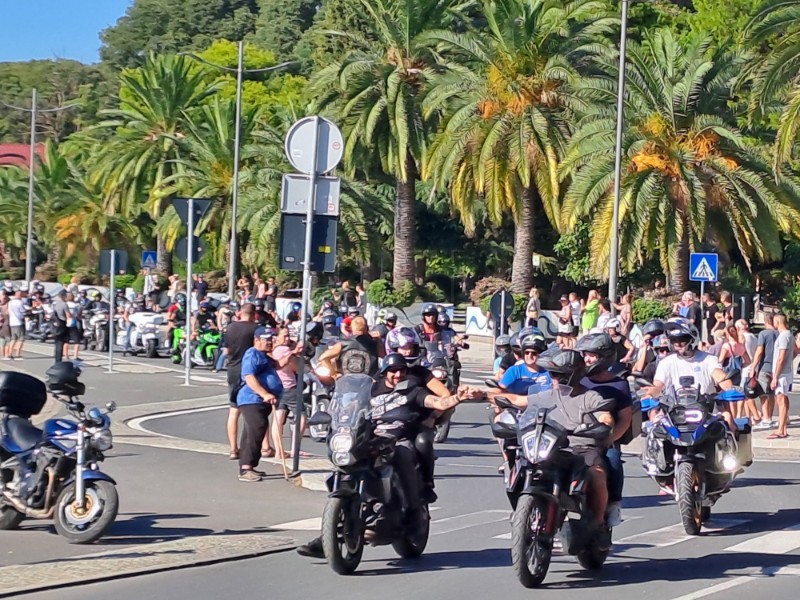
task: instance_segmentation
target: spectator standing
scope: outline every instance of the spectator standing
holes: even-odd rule
[[[64,360],[69,360],[70,348],[72,349],[72,359],[76,361],[79,360],[79,353],[82,342],[81,313],[81,306],[76,300],[75,296],[71,293],[67,293],[65,300],[69,311],[69,318],[67,323],[68,339],[68,343],[65,347],[64,356]]]
[[[361,314],[366,315],[367,296],[366,292],[362,284],[356,284],[356,288],[355,292],[356,294],[357,306]]]
[[[275,313],[277,310],[277,305],[278,287],[274,277],[270,276],[268,278],[264,293],[265,308],[268,313]]]
[[[9,307],[10,299],[6,290],[0,290],[0,360],[11,360],[12,337],[9,319]]]
[[[778,333],[775,329],[772,313],[767,313],[765,317],[764,328],[758,335],[756,351],[751,372],[751,387],[758,385],[761,398],[761,420],[753,429],[773,429],[776,425],[772,419],[774,412],[774,397],[771,385],[773,374],[774,348]]]
[[[169,281],[168,294],[171,303],[175,301],[175,297],[178,291],[180,279],[179,279],[178,275],[174,274],[169,276],[168,281]]]
[[[53,302],[53,316],[54,362],[58,363],[63,360],[64,349],[69,340],[69,333],[68,324],[71,319],[71,315],[65,299],[67,295],[67,289],[61,288]]]
[[[358,303],[356,293],[351,289],[349,281],[343,281],[341,289],[341,300],[344,305],[348,308],[357,307]]]
[[[276,363],[269,355],[273,348],[274,330],[264,327],[260,327],[254,331],[253,346],[246,351],[242,359],[241,368],[241,378],[242,384],[237,394],[237,405],[243,420],[243,428],[239,456],[239,480],[247,482],[260,481],[267,474],[256,470],[263,453],[259,450],[268,432],[270,414],[273,408],[280,400],[283,394],[283,388],[276,369]]]
[[[24,345],[25,323],[26,308],[24,302],[25,291],[21,289],[16,291],[14,297],[10,299],[8,306],[8,320],[11,332],[11,345],[7,355],[14,360],[22,360],[21,353]]]
[[[673,308],[674,315],[683,317],[693,324],[699,329],[701,325],[701,309],[695,301],[694,294],[692,291],[685,291],[682,296],[681,301],[675,304]]]
[[[633,323],[632,318],[632,306],[630,294],[624,294],[621,298],[621,304],[614,304],[614,308],[619,312],[618,317],[620,324],[620,333],[626,337],[630,334],[630,330]]]
[[[750,360],[748,364],[742,369],[742,380],[743,384],[750,382],[754,375],[753,368],[753,364],[758,344],[757,337],[750,331],[748,322],[744,319],[740,319],[735,322],[735,327],[738,334],[739,342],[744,345],[745,349]],[[760,422],[761,416],[752,398],[745,399],[745,416],[749,417],[754,425]]]
[[[723,290],[720,294],[720,301],[721,307],[720,312],[724,315],[724,319],[726,327],[735,326],[734,306],[731,293]]]
[[[571,349],[574,345],[572,313],[568,296],[562,295],[560,299],[560,303],[561,307],[558,316],[558,336],[555,342],[563,349]]]
[[[777,334],[774,347],[773,373],[769,389],[774,392],[778,410],[778,418],[777,431],[769,435],[766,439],[784,439],[788,437],[789,411],[789,400],[788,393],[790,392],[793,379],[793,361],[796,347],[795,340],[787,324],[787,320],[784,314],[780,313],[774,316],[774,323]]]
[[[596,327],[599,316],[599,293],[595,290],[591,290],[588,294],[586,303],[583,309],[583,312],[581,326],[582,332],[585,334]]]
[[[595,328],[601,332],[604,332],[610,319],[612,318],[610,301],[606,298],[599,300],[598,307],[599,311],[596,326]]]
[[[715,326],[717,323],[717,317],[718,309],[716,301],[712,292],[707,292],[703,294],[702,301],[702,313],[703,323],[705,327],[701,332],[703,336],[703,341],[709,344],[712,337],[712,333],[721,328]]]
[[[290,338],[290,331],[288,327],[282,327],[278,330],[275,340],[275,345],[271,355],[276,364],[276,369],[284,389],[284,393],[276,407],[271,427],[272,442],[276,452],[280,452],[284,426],[289,412],[293,407],[296,401],[297,380],[303,347]],[[301,419],[301,437],[306,425],[305,413]],[[294,446],[294,436],[292,436],[292,447],[288,457],[293,457],[296,450]],[[283,457],[287,457],[286,452]]]
[[[198,307],[201,301],[205,300],[208,295],[208,283],[205,281],[204,274],[201,273],[197,275],[197,279],[194,286],[196,299],[198,303]]]
[[[528,303],[526,307],[526,326],[538,327],[538,322],[541,311],[540,291],[535,287],[530,288]]]
[[[74,298],[78,296],[79,290],[80,277],[76,276],[73,276],[70,281],[66,288],[67,292],[73,294]]]
[[[581,315],[583,308],[583,302],[578,297],[577,293],[571,292],[569,295],[569,301],[571,312],[571,317],[573,328],[573,338],[577,338],[580,332],[581,319]]]

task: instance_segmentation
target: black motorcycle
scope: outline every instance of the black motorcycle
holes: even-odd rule
[[[445,385],[450,393],[455,393],[457,387],[454,382],[454,361],[448,357],[447,351],[441,347],[441,344],[437,342],[429,342],[425,344],[426,350],[425,357],[422,364],[430,370],[433,376]],[[437,443],[442,443],[446,441],[449,436],[451,421],[455,408],[443,412],[435,421],[435,428],[434,441]]]
[[[568,436],[605,440],[610,434],[611,428],[594,420],[592,415],[585,415],[591,421],[571,432],[554,420],[550,414],[563,400],[556,389],[529,394],[527,410],[517,409],[501,396],[495,396],[496,405],[504,410],[492,423],[493,436],[503,441],[507,459],[506,476],[506,491],[514,511],[512,521],[512,563],[520,583],[528,589],[540,585],[545,578],[550,564],[555,536],[559,535],[563,547],[568,554],[575,556],[585,569],[598,569],[604,564],[610,550],[611,532],[609,527],[596,528],[587,499],[590,475],[583,458],[572,453],[569,447]],[[567,396],[569,390],[562,387],[561,394]],[[580,518],[567,517],[576,513]]]
[[[309,425],[330,425],[329,454],[335,469],[328,481],[329,497],[323,513],[321,529],[324,554],[333,570],[339,574],[352,574],[359,565],[366,542],[374,546],[391,544],[401,558],[420,557],[427,544],[430,522],[427,504],[422,506],[421,517],[425,522],[410,523],[408,506],[399,475],[394,469],[392,461],[396,442],[394,438],[375,435],[375,426],[370,418],[370,399],[373,380],[364,374],[351,374],[338,378],[330,403],[330,413],[318,412],[310,418]],[[403,407],[386,412],[382,418],[389,420],[404,420]]]

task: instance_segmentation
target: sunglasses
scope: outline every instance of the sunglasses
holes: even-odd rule
[[[407,372],[407,369],[403,368],[391,368],[386,370],[389,373],[403,373]]]
[[[524,356],[538,356],[539,354],[539,352],[531,350],[527,350],[523,352]]]
[[[669,348],[667,347],[662,347],[658,348],[655,348],[655,351],[659,353],[665,353],[669,352]]]

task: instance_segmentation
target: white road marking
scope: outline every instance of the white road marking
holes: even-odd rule
[[[458,515],[437,520],[431,522],[431,535],[441,535],[488,524],[507,520],[510,513],[510,509],[498,509],[496,510],[488,510]]]
[[[751,539],[724,549],[727,552],[780,555],[786,554],[800,547],[800,524],[780,531],[773,532]]]
[[[614,542],[621,545],[634,543],[653,548],[662,548],[672,546],[698,537],[686,534],[681,524],[676,524],[662,528],[643,532],[625,537]],[[703,527],[703,532],[712,533],[733,528],[750,522],[750,519],[736,519],[716,518]]]
[[[752,576],[739,576],[723,582],[673,599],[674,600],[696,600],[736,587],[753,579]]]
[[[321,527],[321,517],[313,517],[305,519],[272,525],[268,527],[276,530],[310,531],[319,531]],[[441,507],[430,507],[429,512],[441,510]]]
[[[210,376],[198,375],[193,373],[191,376],[191,380],[194,381],[208,383],[212,383],[220,385],[227,385],[227,381],[222,379]],[[173,377],[180,379],[184,379],[184,375],[176,375]]]
[[[148,421],[167,418],[184,415],[211,411],[216,410],[220,410],[228,407],[227,403],[226,405],[187,409],[145,416],[132,419],[126,423],[131,428],[144,433],[157,435],[174,439],[184,439],[182,438],[161,433],[156,433],[143,427],[143,425]]]

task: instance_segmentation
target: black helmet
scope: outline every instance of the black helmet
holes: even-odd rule
[[[322,309],[324,310],[328,310],[333,309],[335,305],[334,305],[333,301],[329,300],[325,300],[322,305]]]
[[[80,396],[85,393],[85,385],[78,380],[82,370],[74,363],[69,361],[62,361],[55,364],[48,369],[45,374],[47,387],[50,392],[57,395],[65,395],[71,397]]]
[[[431,315],[437,315],[438,311],[436,307],[433,303],[428,303],[423,305],[422,312],[422,316]]]
[[[185,294],[183,293],[177,293],[175,296],[175,303],[179,305],[180,306],[185,306],[186,302],[187,299]]]
[[[529,335],[535,334],[542,335],[541,331],[537,328],[532,326],[523,327],[518,333],[520,341]]]
[[[320,338],[322,338],[324,334],[324,329],[322,323],[316,321],[312,321],[307,324],[306,331],[306,339],[309,340]]]
[[[574,350],[561,350],[549,356],[539,358],[537,365],[550,373],[551,377],[560,383],[567,386],[574,387],[581,380],[585,373],[585,364],[583,359],[579,352]]]
[[[406,358],[398,353],[394,352],[387,355],[386,356],[383,361],[380,372],[382,374],[391,369],[408,369],[408,364]]]
[[[241,307],[239,302],[233,301],[231,301],[229,306],[232,311],[239,311]]]
[[[646,322],[642,329],[642,335],[651,335],[651,338],[660,335],[664,333],[665,329],[665,325],[663,321],[659,319],[652,319]]]
[[[543,335],[537,332],[529,334],[524,337],[520,336],[520,346],[522,350],[534,350],[538,353],[544,352],[547,348],[547,344]]]
[[[688,342],[688,346],[692,352],[699,346],[700,336],[696,327],[690,322],[683,320],[676,320],[667,324],[666,329],[666,333],[668,340],[672,343],[678,341],[683,341]]]
[[[253,302],[254,307],[258,310],[258,309],[262,309],[265,305],[264,299],[262,298],[256,298]]]
[[[359,309],[355,306],[351,306],[353,307],[348,307],[347,312],[348,315],[353,317],[361,315]]]
[[[450,323],[450,319],[448,314],[445,312],[440,312],[438,316],[437,321],[438,325],[442,326],[443,327],[449,327]]]
[[[598,360],[594,363],[586,367],[586,373],[590,375],[594,373],[607,370],[613,363],[616,357],[616,347],[610,335],[606,333],[595,333],[586,335],[579,340],[575,346],[575,350],[581,353],[587,352],[598,355]]]

